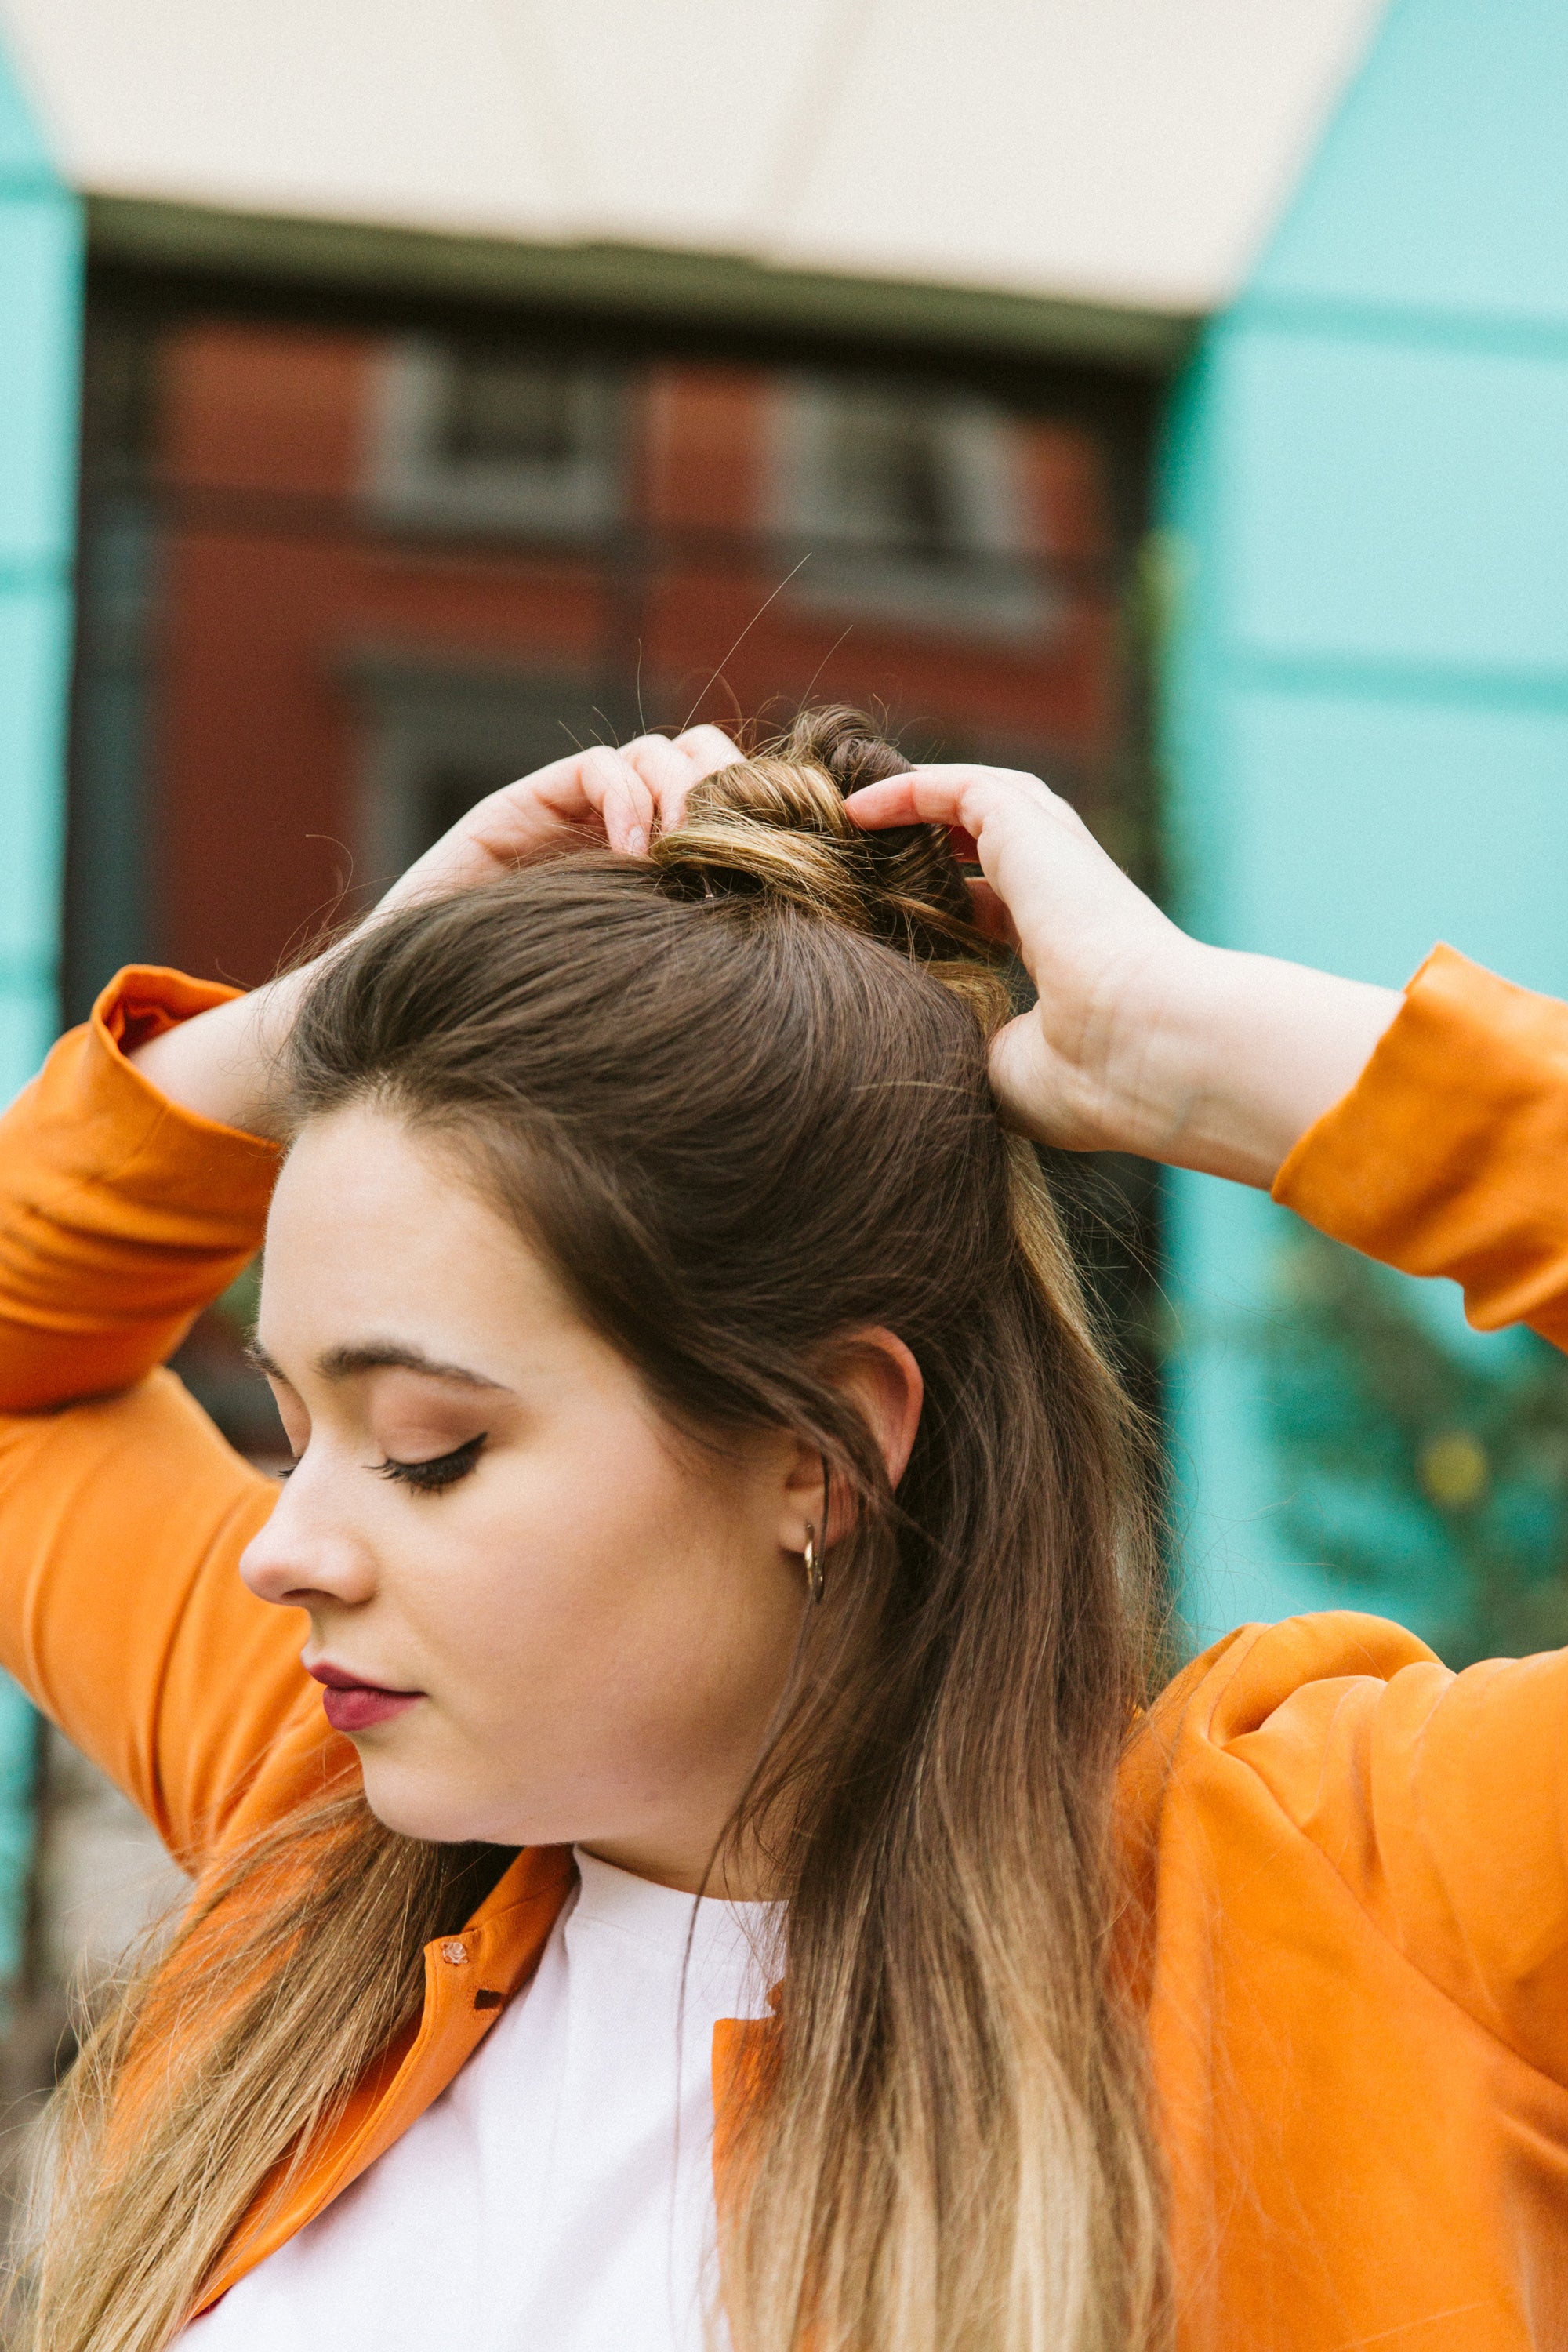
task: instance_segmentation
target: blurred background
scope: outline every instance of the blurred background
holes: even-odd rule
[[[766,12],[733,1],[260,0],[0,0],[0,1091],[14,1091],[121,961],[149,959],[247,984],[353,909],[493,785],[582,743],[838,698],[869,704],[912,751],[1028,766],[1068,795],[1117,856],[1203,936],[1399,985],[1438,937],[1528,984],[1568,993],[1568,15],[1537,0],[812,0]],[[1568,1641],[1568,1371],[1530,1338],[1470,1335],[1454,1301],[1369,1268],[1250,1194],[1115,1163],[1058,1171],[1133,1378],[1167,1433],[1174,1592],[1194,1643],[1245,1617],[1352,1604],[1411,1622],[1453,1661]],[[129,1809],[7,1689],[0,1713],[0,1975],[10,1987],[9,2090],[18,2116],[58,2060],[70,1968],[100,1969],[172,1884]],[[279,1437],[239,1350],[254,1291],[243,1282],[192,1333],[179,1368],[237,1444],[265,1463]]]

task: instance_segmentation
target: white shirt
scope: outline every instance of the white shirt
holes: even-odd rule
[[[764,2014],[782,1906],[692,1899],[578,1853],[581,1884],[557,1919],[537,1971],[447,2090],[350,2189],[183,2333],[179,2352],[416,2352],[453,2342],[496,2352],[697,2352],[714,2282],[711,2043],[717,2020]]]

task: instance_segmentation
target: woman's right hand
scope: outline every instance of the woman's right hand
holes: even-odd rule
[[[1038,992],[1037,1004],[1001,1031],[993,1045],[992,1079],[1008,1121],[1043,1141],[1073,1150],[1120,1150],[1266,1188],[1305,1129],[1352,1086],[1402,1001],[1398,994],[1272,959],[1205,947],[1177,929],[1111,859],[1067,803],[1033,775],[974,764],[922,767],[854,793],[846,804],[857,822],[871,829],[921,821],[946,824],[983,870],[976,909],[983,922],[1013,940]]]
[[[690,785],[738,759],[737,747],[717,726],[700,726],[671,738],[648,733],[618,749],[597,745],[560,760],[496,791],[476,804],[392,887],[369,919],[426,898],[449,896],[493,878],[502,872],[594,843],[633,856],[644,856],[654,829],[669,830],[679,823]]]
[[[733,743],[716,727],[701,726],[674,738],[647,734],[617,750],[597,745],[569,756],[492,793],[468,812],[393,885],[364,921],[370,925],[404,907],[480,886],[505,871],[595,843],[632,855],[643,855],[655,826],[668,830],[679,822],[690,785],[737,758]],[[222,1125],[270,1138],[280,1135],[281,1118],[272,1075],[299,1004],[320,964],[321,959],[147,1041],[130,1054],[140,1072],[169,1099]]]

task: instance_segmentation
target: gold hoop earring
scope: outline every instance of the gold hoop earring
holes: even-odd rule
[[[808,1522],[804,1552],[804,1562],[809,1600],[813,1605],[820,1604],[824,1597],[825,1582],[822,1560],[817,1549],[815,1529]]]

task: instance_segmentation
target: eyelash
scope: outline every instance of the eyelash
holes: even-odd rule
[[[489,1433],[483,1433],[445,1454],[411,1464],[389,1458],[374,1466],[379,1475],[405,1486],[417,1494],[439,1494],[458,1483],[473,1471]]]

